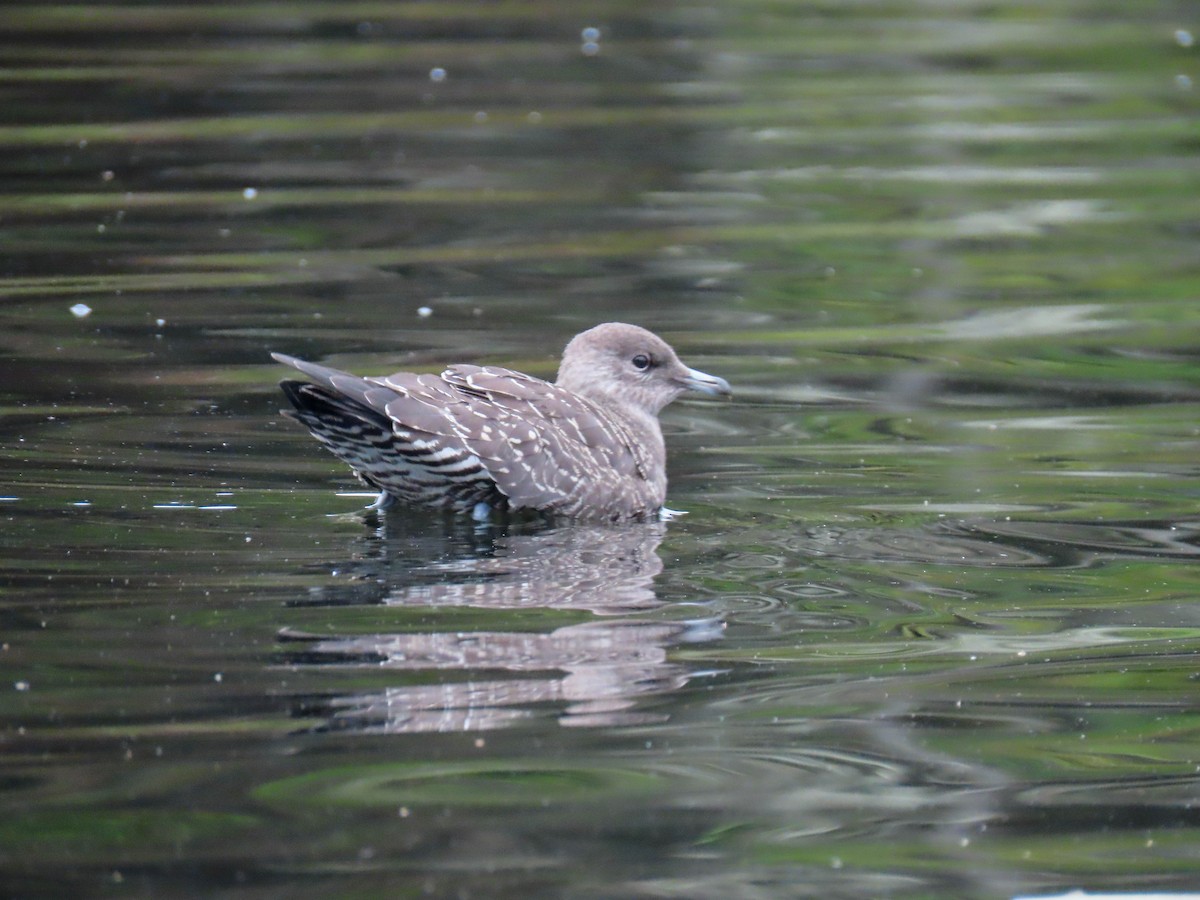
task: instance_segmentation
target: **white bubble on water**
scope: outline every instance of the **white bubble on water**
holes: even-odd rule
[[[435,67],[430,70],[429,75],[430,80],[436,83],[440,83],[446,79],[447,73],[445,69],[441,67]]]
[[[1191,32],[1185,29],[1177,29],[1174,33],[1174,39],[1179,46],[1185,48],[1191,48],[1194,43],[1194,37]]]
[[[69,310],[76,318],[84,318],[91,314],[92,308],[81,302],[82,303],[77,303],[69,308]]]

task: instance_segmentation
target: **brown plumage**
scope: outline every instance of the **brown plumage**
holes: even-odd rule
[[[301,421],[330,451],[349,464],[365,483],[381,492],[380,507],[397,500],[415,505],[466,512],[485,519],[490,510],[530,510],[592,520],[623,520],[655,516],[663,505],[666,490],[665,449],[657,414],[685,390],[727,395],[732,391],[725,380],[685,367],[668,344],[642,327],[608,322],[577,335],[565,348],[555,384],[495,366],[453,365],[439,375],[404,373],[367,379],[277,353],[271,356],[309,376],[315,382],[283,381],[280,385],[296,410],[285,413]]]

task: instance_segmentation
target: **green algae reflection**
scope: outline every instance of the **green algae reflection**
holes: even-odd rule
[[[448,763],[417,763],[399,762],[365,766],[339,766],[265,784],[253,791],[255,799],[278,806],[331,806],[375,808],[403,805],[432,805],[462,807],[539,807],[547,803],[582,803],[611,799],[617,795],[641,795],[667,790],[671,784],[651,772],[615,767],[574,764],[570,767],[561,767],[536,760],[488,760]]]
[[[155,810],[58,809],[41,811],[9,818],[0,823],[0,845],[8,851],[37,852],[51,847],[58,857],[69,856],[78,862],[90,855],[102,856],[117,851],[132,851],[148,855],[164,848],[176,848],[198,841],[218,838],[231,832],[252,827],[258,822],[254,816],[203,811]]]

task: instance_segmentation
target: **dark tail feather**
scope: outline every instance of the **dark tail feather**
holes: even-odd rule
[[[352,432],[359,432],[364,428],[376,430],[391,436],[392,428],[390,420],[383,414],[336,392],[308,382],[285,380],[280,382],[280,387],[295,408],[295,413],[284,411],[286,415],[292,415],[311,427],[308,418],[315,418],[329,428],[336,430],[343,427]]]
[[[378,489],[378,484],[365,473],[372,468],[372,462],[391,449],[394,436],[390,422],[384,415],[341,395],[309,382],[285,380],[279,384],[296,411],[284,410],[283,414],[298,420],[330,451],[352,467],[363,481]]]

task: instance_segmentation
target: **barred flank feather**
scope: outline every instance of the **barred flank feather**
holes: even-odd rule
[[[287,414],[301,422],[336,456],[348,464],[365,484],[406,502],[427,507],[464,511],[483,501],[490,506],[504,507],[504,500],[477,458],[461,447],[439,446],[439,442],[407,430],[398,430],[386,416],[354,400],[323,387],[306,382],[284,381],[280,385],[296,410]]]

